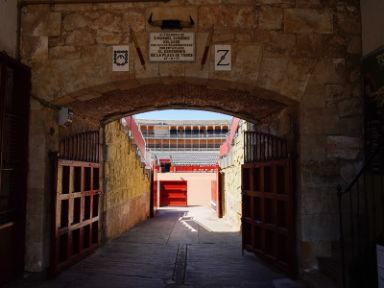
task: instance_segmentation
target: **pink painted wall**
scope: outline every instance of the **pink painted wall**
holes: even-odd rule
[[[196,205],[210,207],[211,183],[212,180],[216,180],[216,173],[157,173],[157,181],[179,180],[183,180],[187,181],[187,202],[188,206]],[[161,193],[159,188],[158,184],[158,193]],[[158,194],[158,199],[160,199],[160,194]]]

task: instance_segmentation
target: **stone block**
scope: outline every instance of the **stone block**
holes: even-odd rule
[[[267,5],[273,4],[271,5],[278,4],[289,4],[293,5],[295,4],[295,0],[257,0],[255,1],[259,4],[269,4]]]
[[[333,17],[332,12],[328,10],[306,9],[285,9],[284,14],[284,31],[291,33],[333,33]]]
[[[351,36],[348,41],[347,52],[350,54],[356,54],[360,55],[362,52],[362,41],[361,36]]]
[[[100,44],[115,45],[120,44],[122,38],[122,34],[119,32],[115,32],[100,30],[98,30],[97,33],[96,38],[96,42]]]
[[[261,8],[259,18],[259,27],[260,29],[271,30],[279,30],[282,28],[283,14],[283,10],[282,8],[266,6]]]
[[[324,108],[325,106],[325,99],[326,89],[324,85],[318,84],[311,84],[307,86],[305,93],[302,98],[302,101],[303,109],[310,108]]]
[[[327,158],[334,158],[350,160],[356,160],[362,148],[362,142],[361,138],[345,136],[327,136]]]
[[[22,40],[22,45],[21,52],[23,59],[35,61],[43,61],[47,59],[48,57],[48,37],[44,36],[37,37],[33,36],[24,36]]]
[[[75,30],[82,29],[87,27],[91,24],[91,20],[83,14],[79,13],[72,13],[66,15],[63,20],[63,27],[64,31],[70,32]]]
[[[306,89],[308,83],[310,79],[312,71],[316,61],[312,59],[302,59],[294,59],[290,60],[286,71],[285,72],[285,76],[282,80],[280,88],[280,93],[289,97],[292,99],[300,101]]]
[[[325,97],[326,105],[329,107],[333,107],[342,100],[350,97],[350,89],[344,85],[340,84],[328,84],[326,85],[325,86]]]
[[[247,45],[238,45],[236,50],[237,50],[236,56],[234,60],[233,67],[235,73],[241,81],[255,81],[258,79],[259,73],[261,66],[262,54],[263,50],[261,45],[257,44],[249,44]]]
[[[257,12],[255,7],[251,6],[239,6],[231,5],[221,6],[211,5],[209,6],[202,6],[199,8],[198,15],[199,19],[198,26],[201,29],[205,29],[214,25],[216,29],[216,27],[227,27],[247,29],[248,28],[257,28]]]
[[[332,241],[338,239],[338,235],[337,214],[310,214],[302,216],[302,241]]]
[[[255,42],[263,44],[265,51],[272,55],[277,56],[287,55],[287,56],[291,55],[295,55],[296,49],[296,35],[294,34],[285,33],[278,31],[273,31],[259,30],[259,29],[254,31],[253,36]]]
[[[324,108],[314,108],[310,109],[308,108],[301,112],[301,130],[303,134],[312,135],[322,135],[325,133],[326,129],[325,125],[320,125],[320,123],[324,123],[325,117],[326,112],[325,114]]]
[[[117,13],[113,13],[106,12],[102,13],[101,13],[99,17],[94,20],[90,27],[91,28],[97,30],[103,30],[111,32],[121,32],[122,30],[122,23],[123,23],[122,19],[123,19],[121,15]]]
[[[321,187],[321,186],[308,189],[306,191],[302,196],[302,202],[303,212],[305,215],[314,214],[337,214],[338,212],[336,192],[336,185],[330,185],[327,187]]]
[[[61,32],[61,13],[55,12],[51,12],[44,15],[44,16],[36,26],[33,30],[33,35],[36,36],[59,36]]]
[[[314,161],[324,161],[326,157],[326,137],[323,135],[302,135],[301,138],[301,156],[302,160],[309,161],[309,160]]]
[[[364,99],[355,97],[353,98],[345,99],[339,102],[338,105],[338,113],[340,117],[347,117],[354,116],[363,115],[363,100]]]
[[[345,84],[346,80],[346,66],[344,58],[340,58],[328,59],[324,58],[318,61],[312,73],[311,83],[326,84]]]
[[[49,58],[64,59],[79,59],[81,55],[79,51],[73,46],[56,46],[58,47],[53,47],[49,49]]]
[[[72,32],[66,37],[65,44],[68,45],[76,46],[91,45],[95,43],[95,37],[94,33],[90,30],[84,29],[80,30],[76,30]]]
[[[130,9],[123,14],[123,23],[122,27],[123,31],[128,31],[131,27],[135,32],[140,31],[144,31],[145,29],[146,21],[145,17],[144,10],[138,10]]]
[[[274,91],[280,92],[280,87],[283,80],[286,74],[289,62],[289,59],[285,57],[263,57],[261,68],[258,80],[258,84],[263,88]]]
[[[342,11],[339,10],[336,14],[336,20],[337,26],[340,31],[340,32],[348,34],[361,35],[361,24],[360,13],[357,11],[350,11],[346,10]]]

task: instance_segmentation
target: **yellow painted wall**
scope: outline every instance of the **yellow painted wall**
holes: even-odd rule
[[[105,126],[105,132],[106,155],[105,168],[105,185],[106,191],[104,200],[105,230],[104,232],[107,239],[111,239],[130,229],[134,225],[148,218],[150,206],[150,179],[145,173],[144,169],[140,165],[140,161],[132,144],[124,128],[120,125],[119,121],[116,121]]]

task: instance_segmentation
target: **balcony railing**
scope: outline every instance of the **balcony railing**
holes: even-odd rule
[[[151,147],[147,148],[147,151],[151,151],[151,153],[161,152],[174,151],[211,151],[219,151],[219,147],[215,148],[207,148],[203,147],[197,148],[170,148],[166,147],[162,148],[149,148]]]
[[[156,135],[152,133],[143,133],[143,137],[149,139],[197,139],[213,138],[224,139],[227,137],[227,133],[223,134],[224,133],[206,134],[170,134]]]

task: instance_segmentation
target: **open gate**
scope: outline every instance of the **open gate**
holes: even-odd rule
[[[30,88],[30,72],[29,68],[12,59],[4,53],[0,51],[0,286],[23,273],[24,268],[26,204],[28,157],[28,135]]]
[[[53,215],[54,215],[52,245],[51,273],[56,273],[71,264],[78,261],[93,251],[98,246],[99,242],[100,218],[99,219],[101,190],[99,179],[100,175],[99,152],[99,135],[98,131],[92,131],[71,136],[66,138],[60,142],[60,149],[58,157],[55,162],[56,167]]]
[[[292,165],[288,149],[287,141],[281,138],[266,134],[254,132],[245,132],[245,163],[242,167],[242,249],[254,252],[263,259],[269,262],[291,276],[296,275],[295,246],[295,231],[294,208],[293,180]]]

